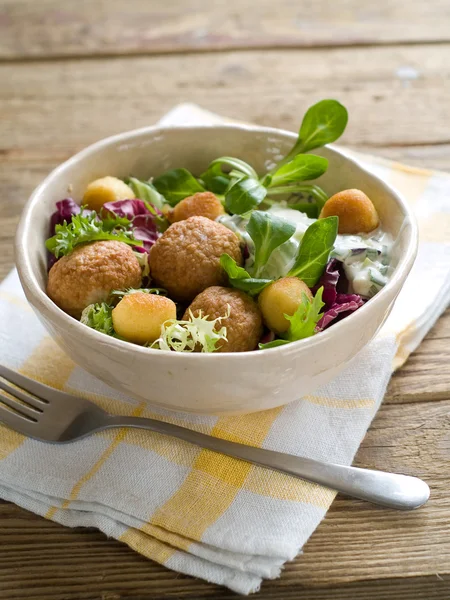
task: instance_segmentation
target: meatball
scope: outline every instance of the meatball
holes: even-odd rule
[[[224,253],[228,253],[238,264],[242,264],[242,255],[238,237],[230,230],[224,226],[205,217],[195,216],[182,221],[172,224],[156,242],[151,249],[149,259],[151,275],[156,284],[166,289],[175,300],[189,302],[198,294],[208,287],[226,283],[226,275],[220,264],[220,256]]]
[[[139,263],[131,248],[125,243],[114,241],[100,241],[78,246],[68,255],[63,257],[54,264],[49,273],[47,287],[47,295],[63,310],[74,317],[80,318],[82,310],[90,304],[105,301],[112,290],[140,287],[142,277]]]
[[[330,197],[324,205],[320,214],[319,218],[323,218],[336,215],[339,219],[338,233],[342,234],[349,234],[368,233],[376,228],[379,223],[379,218],[376,210],[372,202],[365,193],[357,189],[349,189],[340,192]]]
[[[211,320],[226,315],[229,307],[230,312],[229,316],[218,323],[219,328],[225,326],[227,333],[227,341],[222,340],[217,343],[217,352],[240,352],[251,351],[255,349],[262,335],[262,318],[258,306],[250,296],[239,290],[217,286],[213,286],[206,289],[196,297],[186,311],[183,318],[187,320],[190,316],[189,310],[197,317],[201,309],[203,315],[208,316]]]
[[[93,181],[87,186],[83,199],[83,204],[88,206],[86,207],[99,213],[105,203],[135,198],[135,194],[131,188],[121,180],[115,177],[107,176]]]
[[[138,292],[125,295],[112,312],[113,327],[117,334],[129,341],[134,343],[143,344],[147,342],[153,342],[160,337],[161,329],[161,325],[168,320],[176,318],[176,306],[174,302],[167,297],[141,292]]]
[[[289,328],[290,322],[285,318],[285,314],[292,316],[303,301],[303,293],[310,302],[313,298],[311,292],[307,285],[300,279],[296,277],[284,277],[272,283],[263,290],[257,299],[266,325],[277,334],[285,332]]]
[[[202,216],[214,220],[225,212],[221,202],[212,192],[207,191],[197,193],[184,199],[176,205],[174,209],[168,215],[169,221],[172,223],[187,219],[193,216]]]

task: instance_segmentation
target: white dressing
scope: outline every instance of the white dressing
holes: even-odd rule
[[[350,286],[349,292],[358,294],[366,298],[371,297],[386,284],[392,271],[390,264],[393,241],[392,236],[380,229],[369,234],[353,235],[339,234],[336,239],[335,247],[330,256],[342,261]],[[260,276],[263,278],[274,279],[287,275],[294,262],[301,240],[306,230],[315,220],[303,213],[280,203],[273,206],[266,211],[296,225],[296,230],[292,238],[274,250]],[[245,228],[249,218],[237,215],[224,215],[219,217],[218,221],[236,233],[248,248],[249,256],[244,263],[247,270],[253,265],[254,259],[253,243]]]

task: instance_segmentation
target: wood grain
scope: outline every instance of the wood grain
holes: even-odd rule
[[[331,9],[328,1],[302,2],[290,0],[278,0],[275,6],[272,0],[227,0],[173,0],[163,3],[158,0],[44,0],[35,3],[25,0],[3,0],[0,4],[0,57],[5,59],[74,56],[113,55],[258,48],[289,48],[450,41],[450,6],[447,0],[435,0],[431,2],[410,2],[406,11],[403,0],[383,0],[377,3],[362,3],[358,0],[335,0]]]
[[[319,99],[333,96],[339,99],[349,108],[350,122],[341,143],[366,148],[415,146],[446,145],[450,143],[450,127],[447,98],[450,93],[450,44],[437,47],[428,46],[318,50],[228,52],[213,54],[95,59],[89,61],[69,60],[39,63],[0,64],[0,72],[3,125],[0,131],[0,148],[6,160],[10,153],[26,164],[28,152],[35,162],[48,152],[65,155],[93,141],[111,134],[153,123],[176,103],[190,101],[230,117],[295,130],[306,108]]]
[[[450,310],[449,308],[429,333],[416,351],[412,355],[405,364],[394,376],[389,384],[384,403],[400,403],[432,401],[441,399],[450,400],[450,362],[449,358],[450,344]]]

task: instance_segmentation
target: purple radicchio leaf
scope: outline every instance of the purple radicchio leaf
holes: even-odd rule
[[[351,302],[356,302],[360,306],[364,305],[364,301],[360,295],[356,294],[348,294],[338,293],[336,297],[336,304],[340,304],[338,305],[345,304]]]
[[[137,239],[143,241],[143,247],[148,253],[160,235],[153,215],[149,213],[145,215],[139,215],[134,218],[132,222],[133,230],[133,236]]]
[[[131,222],[136,216],[150,214],[150,212],[147,208],[142,200],[136,199],[127,199],[111,202],[105,203],[103,206],[103,210],[112,212],[119,217],[123,217],[129,219]]]
[[[326,310],[323,316],[317,324],[316,331],[321,331],[323,330],[333,323],[344,318],[359,308],[364,304],[364,300],[359,295],[354,295],[338,294],[338,296],[347,296],[354,299],[346,302],[336,303],[330,308]]]
[[[364,304],[364,300],[359,295],[346,293],[349,286],[347,278],[345,274],[342,262],[336,259],[331,259],[328,263],[318,283],[312,291],[315,293],[322,285],[324,289],[323,298],[325,305],[325,310],[323,315],[317,324],[316,331],[321,331],[333,323],[344,318],[359,308]]]
[[[81,210],[80,206],[71,198],[67,198],[60,201],[56,202],[56,208],[55,212],[51,215],[50,222],[49,237],[52,237],[55,233],[55,228],[57,224],[61,225],[65,222],[70,223],[73,216],[79,214]]]
[[[314,295],[320,287],[324,287],[322,299],[325,304],[326,308],[331,308],[335,304],[338,293],[348,291],[348,281],[343,268],[343,263],[333,257],[328,263],[321,277],[312,290]]]
[[[275,333],[268,329],[265,329],[260,339],[259,343],[264,344],[271,342],[275,339]]]
[[[140,252],[149,252],[150,248],[156,241],[160,235],[156,221],[157,217],[162,216],[162,213],[154,206],[154,214],[150,211],[142,200],[136,199],[131,199],[105,203],[103,207],[106,211],[110,211],[120,217],[124,217],[130,220],[132,225],[133,235],[135,238],[143,241],[143,247],[135,247],[134,249]]]
[[[52,237],[55,233],[55,229],[56,225],[63,225],[64,222],[71,223],[72,217],[79,214],[81,210],[80,206],[71,198],[66,198],[57,202],[56,203],[56,209],[50,218],[49,229],[49,237]],[[47,266],[48,270],[59,260],[51,253],[47,250]]]

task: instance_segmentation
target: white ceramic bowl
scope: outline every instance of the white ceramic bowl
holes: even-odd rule
[[[335,376],[373,337],[389,313],[413,263],[417,248],[417,230],[415,222],[406,204],[389,186],[334,148],[327,147],[315,152],[329,158],[329,168],[319,184],[330,194],[346,188],[361,188],[372,199],[379,213],[383,226],[396,240],[393,262],[395,269],[391,280],[375,297],[353,314],[312,338],[268,350],[243,353],[194,354],[172,353],[136,346],[104,335],[83,325],[60,310],[46,295],[46,256],[44,241],[48,234],[49,218],[57,201],[69,195],[80,200],[89,181],[105,175],[148,177],[157,175],[166,169],[183,166],[197,174],[202,172],[211,160],[222,155],[236,156],[248,161],[260,172],[287,152],[297,137],[291,133],[269,128],[238,125],[166,127],[151,127],[129,132],[105,139],[85,149],[54,170],[33,193],[23,212],[16,238],[16,262],[25,294],[38,316],[57,342],[77,364],[120,391],[160,407],[197,413],[224,414],[253,412],[283,405],[315,390]]]

